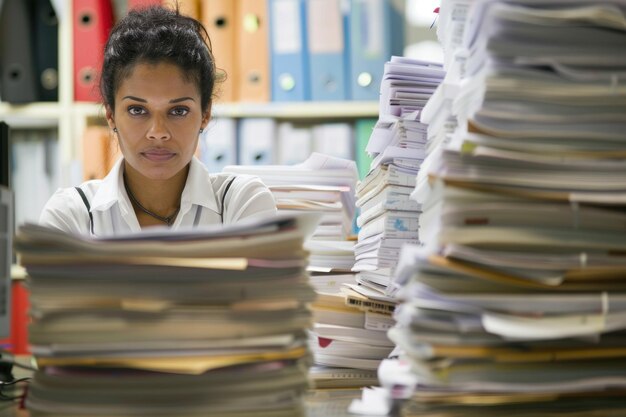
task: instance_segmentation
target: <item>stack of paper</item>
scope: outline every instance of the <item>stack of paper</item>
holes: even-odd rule
[[[399,251],[404,243],[418,243],[418,219],[422,210],[421,205],[409,198],[416,184],[416,177],[426,153],[427,126],[419,121],[420,112],[443,78],[444,72],[441,65],[394,56],[387,64],[381,85],[380,116],[367,145],[367,150],[373,157],[370,173],[357,185],[357,206],[361,211],[356,223],[360,228],[356,250],[355,271],[379,271],[369,276],[362,274],[367,282],[377,282],[386,288],[388,282],[380,282],[380,277],[391,273],[391,269],[397,264]],[[373,289],[378,290],[380,285],[372,285]]]
[[[467,6],[460,42],[445,40],[449,74],[427,105],[420,120],[429,123],[427,154],[411,197],[423,206],[419,224],[419,245],[405,245],[391,285],[402,302],[395,311],[396,325],[388,334],[401,350],[400,361],[383,363],[378,371],[381,381],[395,397],[413,398],[405,415],[436,416],[626,415],[626,132],[626,90],[619,81],[626,75],[626,7],[625,1],[479,0],[472,2],[442,1],[442,16],[453,16],[452,9]]]
[[[314,212],[324,215],[313,236],[313,239],[324,240],[346,240],[352,233],[352,225],[355,213],[355,189],[358,176],[355,161],[330,156],[318,153],[312,153],[310,157],[302,163],[297,165],[227,166],[223,172],[252,174],[259,177],[271,190],[275,198],[279,212]]]
[[[365,311],[347,305],[346,297],[339,292],[342,284],[355,284],[355,275],[352,271],[355,261],[354,249],[355,243],[351,239],[355,209],[355,192],[357,173],[354,161],[314,153],[304,163],[292,166],[234,166],[225,168],[227,172],[254,174],[260,177],[273,193],[280,213],[308,212],[322,214],[322,218],[311,239],[305,241],[305,247],[310,253],[308,270],[312,273],[311,281],[321,302],[312,304],[314,327],[309,336],[316,366],[310,371],[310,377],[317,388],[358,387],[377,382],[375,370],[380,357],[381,346],[374,346],[368,351],[351,339],[332,340],[318,330],[327,325],[339,333],[347,335],[356,331],[365,332]],[[385,352],[392,350],[392,343],[385,337]],[[374,354],[377,362],[370,362]]]
[[[311,313],[307,306],[316,297],[306,274],[307,252],[303,250],[303,240],[315,228],[316,216],[280,216],[229,227],[176,232],[160,230],[106,239],[79,237],[39,226],[29,225],[23,227],[15,240],[22,262],[28,272],[31,295],[31,313],[30,342],[39,367],[30,386],[27,405],[33,416],[107,415],[114,416],[176,415],[181,416],[302,416],[301,398],[308,386],[306,370],[310,360],[305,330],[311,326]]]
[[[405,242],[417,242],[417,216],[420,207],[409,199],[423,152],[422,147],[426,127],[416,120],[419,111],[442,76],[441,67],[396,57],[387,65],[384,80],[381,86],[381,118],[374,129],[367,150],[375,156],[370,172],[357,187],[357,205],[362,211],[356,222],[360,228],[356,247],[357,261],[352,270],[361,272],[352,281],[346,280],[332,289],[327,286],[318,290],[318,300],[312,305],[315,323],[311,333],[311,347],[315,355],[316,364],[323,367],[314,369],[321,386],[364,386],[376,381],[375,372],[381,360],[389,356],[394,346],[385,333],[394,324],[392,315],[397,301],[385,294],[392,266],[396,264],[401,244]],[[321,377],[329,374],[335,375],[335,379]]]
[[[314,325],[310,332],[310,347],[313,352],[316,366],[311,369],[310,375],[317,388],[339,388],[368,386],[378,384],[376,370],[381,359],[388,356],[393,348],[393,344],[386,335],[386,331],[393,325],[393,320],[388,309],[392,304],[378,306],[378,310],[364,301],[364,297],[349,288],[356,287],[354,274],[333,275],[325,274],[311,275],[311,282],[317,293],[317,299],[311,306],[314,321]],[[352,294],[346,294],[349,290]]]

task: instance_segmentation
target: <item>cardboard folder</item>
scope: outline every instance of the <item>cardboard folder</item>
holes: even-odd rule
[[[210,37],[212,50],[214,56],[220,82],[215,86],[218,93],[218,101],[223,102],[233,102],[238,100],[237,88],[239,83],[236,64],[237,54],[237,46],[236,9],[237,3],[232,0],[204,0],[201,11],[202,21]]]
[[[121,155],[118,144],[115,139],[111,136],[110,131],[107,127],[101,126],[88,126],[83,133],[82,146],[83,180],[101,179],[105,177],[115,162]]]
[[[269,44],[268,33],[268,6],[266,0],[232,0],[237,2],[237,24],[238,30],[237,35],[238,49],[238,92],[240,101],[259,102],[266,102],[270,100]]]

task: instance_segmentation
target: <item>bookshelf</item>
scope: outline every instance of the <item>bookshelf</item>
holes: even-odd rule
[[[71,169],[81,152],[81,138],[85,127],[95,124],[104,124],[104,109],[100,103],[75,102],[73,98],[73,52],[71,47],[73,40],[71,25],[72,17],[71,0],[67,0],[63,5],[59,19],[59,102],[40,102],[21,105],[15,105],[0,101],[0,119],[6,121],[14,129],[57,129],[61,170],[60,186],[70,186],[77,181],[75,169]],[[378,116],[378,102],[360,102],[348,101],[342,102],[257,103],[218,103],[213,105],[213,117],[234,118],[271,118],[283,120],[302,121],[309,123],[342,120],[352,120],[360,118],[374,118]],[[120,4],[114,2],[119,9]]]
[[[73,186],[82,182],[82,145],[85,129],[90,126],[106,126],[103,107],[100,103],[74,102],[73,79],[73,65],[72,0],[67,0],[62,2],[54,2],[60,6],[58,39],[59,43],[59,96],[57,102],[40,102],[21,105],[15,105],[0,101],[0,120],[6,120],[12,128],[20,133],[20,137],[27,135],[32,131],[45,131],[47,135],[57,139],[54,160],[58,170],[54,186],[63,187]],[[362,134],[363,130],[355,128],[360,119],[375,120],[379,115],[378,101],[314,102],[316,101],[251,103],[246,102],[222,103],[219,100],[213,104],[212,115],[213,119],[234,119],[238,121],[253,118],[273,119],[278,123],[284,122],[306,128],[328,123],[345,123],[352,126],[356,135],[357,130]],[[431,30],[409,28],[408,23],[405,28],[407,44],[435,36],[435,32]],[[126,0],[112,0],[118,17],[126,7]],[[411,0],[397,0],[407,2],[407,7]]]
[[[278,103],[274,102],[262,103],[214,103],[212,110],[212,117],[237,118],[262,117],[290,120],[326,120],[373,117],[378,117],[378,102],[362,101],[347,101],[343,102],[310,102]],[[104,111],[102,105],[94,103],[78,103],[73,106],[76,116],[94,120],[104,118]]]

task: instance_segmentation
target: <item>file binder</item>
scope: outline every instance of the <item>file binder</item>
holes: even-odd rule
[[[248,118],[240,120],[239,131],[239,150],[238,161],[239,165],[266,165],[274,163],[275,146],[274,139],[276,135],[276,123],[274,119],[266,118]]]
[[[127,0],[127,10],[129,10],[148,7],[152,5],[161,5],[163,1],[159,0]]]
[[[377,121],[376,119],[360,119],[355,122],[356,140],[356,149],[355,151],[357,167],[359,174],[359,179],[363,179],[367,174],[369,172],[371,163],[373,159],[367,152],[366,148],[374,127]]]
[[[236,42],[237,29],[235,25],[236,21],[236,2],[232,0],[205,0],[202,6],[202,21],[210,37],[212,50],[219,75],[223,77],[223,81],[216,86],[218,91],[218,100],[221,102],[233,102],[238,100],[236,88],[238,85],[238,78],[236,62],[237,40]]]
[[[199,21],[200,17],[200,0],[163,0],[163,5],[174,9],[178,6],[179,13],[193,18]]]
[[[119,156],[121,156],[118,145],[111,136],[108,128],[103,126],[88,126],[83,133],[82,144],[83,180],[101,179],[105,177]]]
[[[278,125],[278,164],[283,165],[293,165],[304,161],[311,155],[312,137],[312,132],[309,127],[295,126],[291,123],[283,122]]]
[[[10,128],[8,124],[3,121],[0,121],[0,186],[9,187],[10,185],[10,161],[11,157],[10,152]]]
[[[270,36],[271,66],[271,81],[272,101],[301,101],[310,100],[309,72],[307,35],[304,0],[269,0]]]
[[[223,168],[228,165],[236,165],[236,120],[229,118],[214,118],[211,122],[200,138],[200,154],[199,158],[211,173],[217,173],[222,172]]]
[[[0,96],[3,101],[20,104],[37,101],[38,97],[33,48],[33,40],[31,20],[32,3],[22,0],[3,0],[0,4],[0,70],[2,71],[0,79]]]
[[[353,100],[378,100],[381,81],[384,69],[384,64],[394,55],[402,56],[404,43],[403,3],[395,0],[384,1],[378,0],[351,0],[350,21],[350,92]]]
[[[30,354],[28,335],[28,327],[31,321],[29,316],[30,306],[30,294],[24,280],[13,280],[10,284],[10,295],[11,299],[10,308],[10,337],[6,340],[11,346],[11,352],[16,355],[25,355]]]
[[[11,157],[11,174],[12,190],[28,190],[28,192],[16,192],[15,197],[15,224],[21,224],[25,222],[37,222],[42,210],[49,198],[59,186],[60,164],[58,138],[56,130],[12,130]]]
[[[354,151],[355,147],[353,137],[352,126],[348,123],[325,123],[313,127],[313,150],[320,153],[354,161]]]
[[[259,102],[266,102],[270,100],[270,85],[268,23],[268,9],[267,0],[237,0],[237,21],[238,63],[239,85],[237,89],[240,101]]]
[[[35,0],[34,7],[35,61],[36,74],[38,90],[39,101],[58,101],[58,26],[58,18],[50,0]]]
[[[71,3],[73,8],[74,70],[74,96],[76,101],[101,101],[97,86],[98,75],[102,62],[105,43],[113,23],[113,12],[110,0],[75,0]]]
[[[345,33],[346,29],[344,24],[347,14],[342,12],[346,9],[342,6],[343,0],[308,0],[307,5],[307,33],[309,57],[309,69],[311,100],[316,101],[329,101],[346,100],[348,96],[346,79],[347,75]]]

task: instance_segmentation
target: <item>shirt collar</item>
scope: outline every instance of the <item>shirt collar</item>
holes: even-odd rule
[[[193,205],[200,205],[218,213],[216,196],[210,181],[207,181],[209,175],[205,166],[194,156],[191,161],[188,175],[185,187],[181,196],[181,211],[186,211]],[[112,168],[107,176],[103,179],[101,184],[94,196],[91,206],[93,211],[103,211],[108,209],[116,203],[120,202],[122,210],[128,210],[131,206],[123,182],[123,163],[124,159],[120,158]]]
[[[181,196],[181,209],[195,205],[200,205],[218,213],[217,199],[211,182],[209,179],[209,174],[206,167],[194,156],[191,161],[188,175],[185,187]]]
[[[104,211],[108,209],[116,203],[123,201],[126,202],[121,206],[128,208],[130,205],[123,183],[123,163],[124,159],[120,158],[114,165],[107,176],[102,181],[99,187],[95,193],[91,205],[93,211]]]

